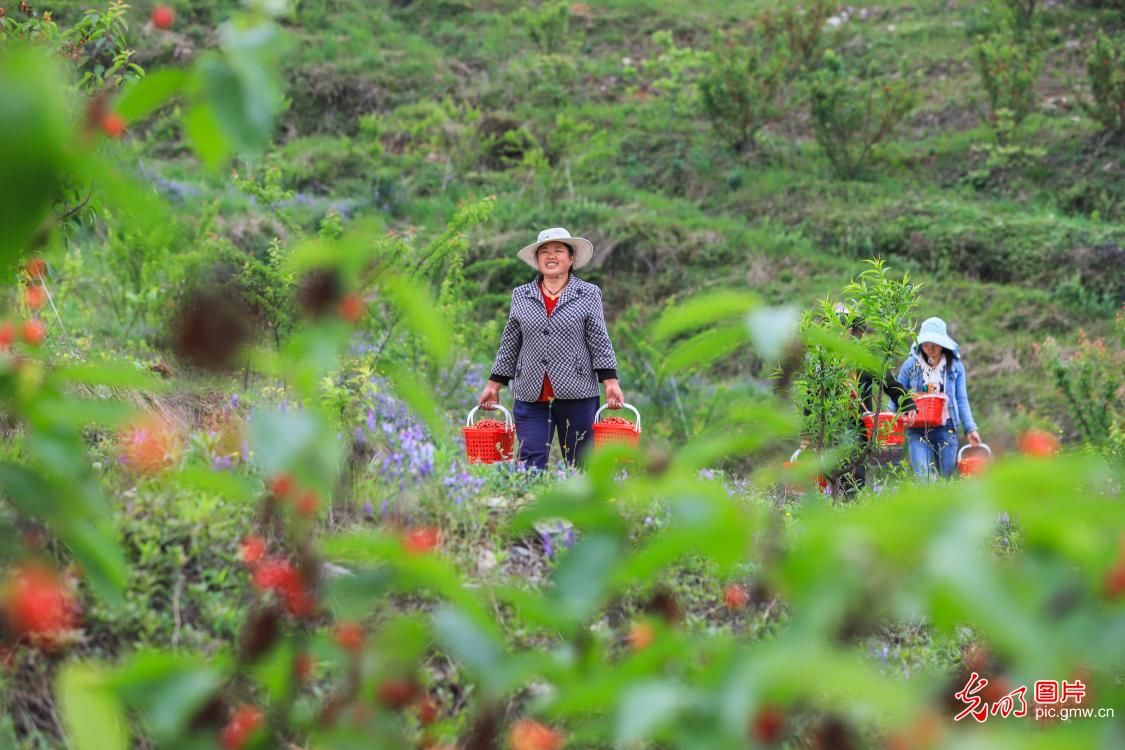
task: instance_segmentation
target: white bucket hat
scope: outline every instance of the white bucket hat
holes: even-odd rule
[[[518,253],[518,257],[529,265],[538,270],[536,255],[540,246],[548,242],[558,242],[568,245],[573,251],[574,259],[573,268],[577,269],[583,267],[592,259],[593,251],[592,243],[586,239],[578,237],[572,237],[566,228],[557,227],[543,230],[539,233],[537,241],[522,248]]]
[[[956,354],[960,351],[957,343],[948,335],[946,322],[939,317],[932,317],[925,320],[921,325],[916,344],[919,349],[922,343],[935,343]]]

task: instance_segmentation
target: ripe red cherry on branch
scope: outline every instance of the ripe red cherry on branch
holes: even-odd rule
[[[339,301],[338,311],[341,317],[346,321],[354,325],[361,320],[365,309],[365,305],[361,297],[355,294],[347,294]]]
[[[286,473],[280,473],[269,481],[269,490],[275,499],[280,500],[284,499],[293,489],[294,483],[290,475]]]
[[[238,707],[228,723],[223,729],[220,735],[221,744],[224,750],[241,750],[247,743],[251,737],[263,724],[263,717],[261,712],[255,707],[245,704]]]
[[[784,727],[784,714],[777,707],[765,706],[756,713],[752,721],[751,734],[757,742],[765,744],[775,743],[781,738]]]
[[[263,559],[266,551],[266,542],[261,536],[250,536],[243,540],[240,549],[240,557],[243,562],[248,565],[255,565]]]
[[[32,310],[37,310],[42,307],[46,300],[46,293],[43,287],[38,285],[34,285],[26,288],[25,293],[25,300],[28,306]]]
[[[320,502],[318,496],[314,491],[308,490],[301,495],[296,504],[296,511],[300,516],[308,518],[314,516],[320,508]]]
[[[57,574],[45,566],[37,563],[26,563],[15,570],[10,577],[4,599],[3,606],[10,626],[17,636],[38,639],[53,639],[76,626],[79,609],[69,589]]]
[[[342,622],[337,625],[334,632],[334,638],[337,644],[343,649],[352,653],[358,654],[362,649],[364,637],[363,631],[360,625],[354,622]]]
[[[21,333],[24,341],[32,346],[37,346],[41,344],[46,335],[46,325],[40,320],[36,319],[32,319],[24,322]]]
[[[151,15],[151,21],[154,27],[164,30],[170,28],[173,24],[175,20],[175,13],[173,9],[166,5],[160,5],[153,8]]]
[[[739,611],[745,608],[749,600],[749,595],[745,587],[740,584],[735,583],[727,586],[724,592],[724,602],[727,608],[733,611]]]
[[[405,708],[415,701],[420,691],[418,684],[411,679],[399,677],[390,677],[382,681],[378,686],[376,695],[378,700],[382,705],[395,710]]]
[[[419,555],[427,553],[437,548],[441,542],[441,530],[435,527],[427,526],[410,531],[405,536],[403,542],[407,552],[413,555]]]
[[[102,118],[100,122],[100,126],[104,134],[110,138],[118,138],[124,133],[126,124],[124,119],[118,114],[113,112],[108,112]]]
[[[534,720],[525,718],[516,722],[511,729],[509,739],[512,750],[558,750],[563,746],[564,738],[562,734],[553,730]]]
[[[46,262],[40,258],[32,258],[27,261],[25,267],[25,271],[30,278],[35,279],[39,279],[44,277],[47,269]]]
[[[1026,455],[1038,457],[1044,457],[1051,456],[1058,452],[1059,444],[1057,438],[1052,434],[1043,430],[1030,430],[1019,436],[1019,449]]]
[[[0,350],[5,350],[9,348],[14,341],[16,333],[14,325],[8,321],[0,323]]]

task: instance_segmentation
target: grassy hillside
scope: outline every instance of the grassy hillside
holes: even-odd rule
[[[611,319],[633,306],[649,317],[662,302],[718,285],[749,286],[771,302],[805,305],[840,288],[867,257],[881,257],[925,284],[920,316],[943,315],[964,347],[981,412],[1002,414],[1018,404],[1065,423],[1033,346],[1049,335],[1070,343],[1080,329],[1101,336],[1125,295],[1124,159],[1078,103],[1089,94],[1084,59],[1095,29],[1118,33],[1125,23],[1112,3],[1056,3],[1037,10],[1034,22],[1044,50],[1031,113],[1017,131],[1017,156],[998,166],[988,163],[995,144],[973,44],[997,19],[977,2],[883,2],[832,11],[820,34],[821,49],[834,48],[851,71],[918,81],[916,106],[876,149],[857,179],[837,179],[814,137],[804,84],[794,78],[783,87],[779,112],[759,133],[756,147],[740,155],[723,143],[701,109],[698,84],[709,54],[761,25],[772,2],[554,2],[300,2],[291,17],[292,45],[285,56],[290,100],[276,146],[238,172],[294,194],[267,209],[232,186],[226,175],[202,181],[175,125],[156,122],[136,133],[136,161],[180,205],[181,219],[190,226],[218,199],[217,230],[241,250],[264,257],[272,238],[291,229],[315,231],[327,211],[349,220],[372,215],[387,229],[429,235],[466,199],[495,194],[498,207],[489,221],[474,231],[467,276],[481,285],[475,315],[482,321],[502,316],[506,290],[527,276],[513,252],[542,226],[563,225],[594,240],[599,252],[588,276],[605,288]],[[181,63],[214,40],[215,25],[235,3],[174,3],[180,20],[174,33],[155,33],[138,18],[133,32],[140,64]],[[761,363],[741,362],[725,372],[760,376]],[[625,359],[626,383],[643,388],[643,377]],[[83,4],[58,2],[60,20]],[[492,354],[488,341],[472,354],[484,363]]]

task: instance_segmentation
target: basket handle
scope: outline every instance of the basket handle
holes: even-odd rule
[[[796,462],[803,449],[799,448],[790,456],[789,462]]]
[[[641,417],[637,409],[628,403],[623,403],[622,407],[631,410],[634,414],[636,418],[636,427],[639,433],[641,429]],[[594,422],[599,421],[599,418],[602,411],[608,408],[608,403],[599,408],[595,414]]]
[[[502,411],[505,416],[505,420],[506,430],[511,430],[513,423],[513,418],[510,412],[505,407],[498,403],[493,403],[492,406]],[[482,407],[478,406],[472,408],[467,417],[466,426],[470,427],[474,425],[473,418],[474,414]]]
[[[975,446],[971,444],[966,444],[959,449],[957,455],[957,461],[960,462],[964,451],[969,448],[984,448],[988,454],[988,458],[992,458],[992,452],[989,446],[983,442]]]

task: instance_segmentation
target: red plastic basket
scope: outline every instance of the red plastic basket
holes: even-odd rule
[[[903,421],[893,412],[885,411],[878,414],[879,431],[878,440],[879,445],[893,446],[902,445],[905,439]],[[863,414],[863,423],[866,429],[867,439],[871,440],[872,434],[875,429],[876,415],[871,412]]]
[[[495,408],[501,410],[505,416],[504,427],[479,426],[473,422],[473,416],[480,407],[474,407],[469,413],[466,426],[462,428],[467,458],[470,463],[493,463],[511,460],[514,456],[515,429],[511,413],[499,404],[494,404]]]
[[[943,393],[927,393],[925,394],[914,394],[913,400],[917,408],[917,413],[912,427],[940,427],[944,425],[943,414],[947,399],[947,395]]]
[[[977,446],[968,445],[962,446],[958,453],[958,470],[961,477],[968,477],[982,473],[991,461],[993,453],[987,444],[982,443]],[[974,450],[972,454],[964,456],[965,450]]]
[[[632,411],[636,418],[635,423],[607,422],[599,421],[600,414],[609,406],[604,405],[596,412],[593,426],[594,444],[595,448],[602,447],[613,444],[623,444],[635,447],[639,445],[639,438],[641,430],[641,420],[639,412],[632,406],[624,403],[623,407]]]

